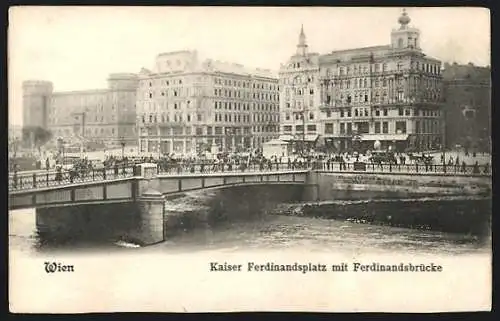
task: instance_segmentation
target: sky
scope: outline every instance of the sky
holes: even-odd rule
[[[142,67],[152,68],[157,53],[182,50],[197,50],[200,57],[238,63],[251,67],[276,70],[294,54],[301,25],[303,24],[310,51],[322,54],[335,50],[389,44],[391,30],[399,26],[397,20],[403,8],[389,7],[294,7],[99,7],[38,7],[11,7],[9,13],[8,45],[9,109],[9,124],[22,124],[22,81],[27,80],[48,80],[53,82],[55,91],[79,90],[105,88],[108,74],[116,72],[138,72]],[[421,32],[421,47],[426,54],[446,62],[469,63],[482,66],[490,65],[490,13],[488,9],[467,7],[441,8],[407,8],[407,12],[411,20],[410,26],[418,27]]]

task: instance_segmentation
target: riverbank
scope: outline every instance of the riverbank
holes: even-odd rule
[[[491,225],[492,201],[490,197],[464,196],[448,196],[446,197],[383,198],[364,200],[343,200],[280,204],[272,213],[276,215],[284,215],[302,217],[311,217],[341,220],[358,223],[380,225],[384,225],[422,230],[429,230],[456,233],[470,234],[480,238],[486,238],[490,235]]]

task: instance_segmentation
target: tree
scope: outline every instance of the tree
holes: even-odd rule
[[[52,132],[39,126],[25,126],[22,130],[22,136],[23,142],[33,145],[40,151],[40,148],[52,138]]]

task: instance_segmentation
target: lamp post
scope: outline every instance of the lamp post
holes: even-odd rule
[[[126,144],[123,136],[121,136],[120,139],[121,149],[122,147],[121,152],[121,157],[123,161],[124,158],[124,152],[125,144]]]

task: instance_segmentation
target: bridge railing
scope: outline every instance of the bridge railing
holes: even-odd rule
[[[218,173],[240,173],[249,172],[284,171],[291,170],[286,163],[274,163],[262,164],[237,164],[239,165],[231,164],[202,164],[198,163],[186,164],[179,164],[167,166],[158,166],[158,174],[167,175],[203,174]],[[294,169],[306,170],[309,168],[305,165]]]
[[[463,166],[459,165],[425,164],[385,164],[363,163],[347,163],[320,161],[306,163],[278,163],[274,162],[263,164],[252,164],[243,166],[239,165],[219,164],[195,164],[173,165],[164,167],[158,165],[158,173],[166,175],[175,175],[209,173],[240,172],[255,172],[278,171],[301,170],[309,170],[309,169],[329,171],[370,172],[372,173],[377,172],[407,174],[429,174],[433,173],[437,174],[460,175],[470,176],[473,175],[491,175],[489,166],[485,165],[480,166],[468,165]]]
[[[137,173],[135,166],[119,166],[117,167],[96,169],[92,169],[87,171],[76,171],[63,170],[59,172],[48,171],[46,172],[38,172],[30,174],[17,174],[9,175],[9,191],[25,190],[39,188],[50,187],[78,183],[109,180],[109,179],[114,179],[132,177]]]
[[[378,173],[411,174],[441,174],[462,176],[485,175],[491,175],[491,169],[486,165],[477,166],[471,165],[462,166],[435,164],[383,164],[361,163],[347,163],[320,161],[306,163],[283,163],[272,162],[264,164],[237,165],[221,164],[171,164],[167,166],[159,163],[156,173],[164,175],[179,175],[221,173],[265,172],[274,171],[311,170],[309,169],[335,172]],[[70,171],[54,172],[14,175],[9,176],[9,191],[14,191],[65,185],[76,183],[110,180],[120,178],[127,178],[141,175],[136,165],[99,169],[94,169],[74,176]]]
[[[318,162],[313,165],[314,169],[326,171],[330,171],[367,172],[376,172],[402,174],[441,174],[463,176],[486,175],[491,175],[491,168],[487,165],[464,165],[422,164],[386,164],[364,163],[350,163],[328,162]]]

